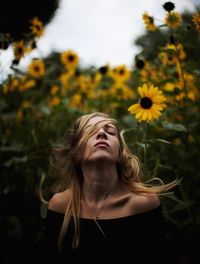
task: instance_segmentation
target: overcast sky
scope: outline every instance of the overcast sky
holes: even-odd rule
[[[32,57],[42,56],[46,56],[52,51],[63,51],[71,49],[78,53],[82,66],[91,66],[89,65],[101,66],[107,63],[113,66],[120,64],[125,64],[131,66],[135,55],[139,52],[138,47],[134,45],[134,40],[139,36],[145,32],[145,26],[142,19],[142,14],[146,11],[157,19],[154,24],[158,24],[162,23],[166,11],[161,6],[168,1],[158,0],[88,0],[60,0],[60,6],[51,22],[46,26],[44,36],[38,41],[38,51],[33,52],[21,61],[20,66],[27,65]],[[195,7],[200,3],[200,0],[174,0],[175,7],[175,11],[182,12],[185,10],[194,11]],[[5,70],[9,66],[11,58],[11,51],[1,53],[1,60]]]

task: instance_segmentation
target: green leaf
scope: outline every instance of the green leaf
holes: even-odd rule
[[[13,165],[14,164],[22,163],[27,162],[28,158],[27,156],[19,157],[14,157],[16,156],[13,157],[7,161],[2,164],[6,167],[9,167]]]
[[[187,128],[182,124],[179,123],[175,124],[165,121],[162,123],[162,124],[165,129],[173,130],[183,132],[187,132]]]
[[[1,111],[5,109],[6,109],[7,105],[8,105],[5,101],[1,100],[0,101],[0,109]]]
[[[144,149],[145,148],[145,144],[138,142],[136,142],[136,146],[137,145],[143,148]]]
[[[41,218],[46,218],[48,205],[49,204],[41,203],[40,210],[40,214]]]
[[[165,144],[173,144],[171,142],[163,139],[156,139],[154,140]]]
[[[10,146],[0,146],[0,151],[7,152],[5,151],[10,152],[19,152],[24,151],[27,149],[20,143],[15,142]]]
[[[162,25],[158,25],[157,28],[167,27],[167,25],[165,24],[160,24]]]
[[[160,163],[159,162],[158,167],[165,169],[172,170],[173,170],[175,169],[171,166],[164,165]]]
[[[47,116],[49,116],[51,113],[51,111],[48,107],[44,106],[40,106],[39,109],[41,112]]]
[[[189,201],[185,202],[180,202],[174,207],[173,212],[175,212],[179,211],[184,210],[190,207],[193,203],[192,201]]]

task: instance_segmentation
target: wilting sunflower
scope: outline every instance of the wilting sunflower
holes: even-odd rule
[[[138,91],[141,97],[140,102],[132,105],[128,108],[128,110],[131,114],[135,114],[135,118],[140,122],[143,121],[147,121],[147,122],[151,121],[155,119],[158,119],[161,114],[161,111],[166,107],[165,103],[166,99],[162,93],[162,91],[158,90],[158,88],[151,85],[144,84],[142,87],[138,87]]]

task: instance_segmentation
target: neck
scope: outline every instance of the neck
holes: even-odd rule
[[[107,196],[112,195],[117,187],[118,181],[118,176],[117,172],[116,167],[115,165],[111,166],[105,166],[96,164],[94,165],[88,164],[82,166],[83,175],[84,179],[83,188],[83,195],[86,199],[95,203],[97,203],[102,200],[105,200]]]

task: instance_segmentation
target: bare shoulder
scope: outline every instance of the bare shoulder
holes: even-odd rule
[[[153,194],[134,194],[132,197],[133,205],[135,213],[139,213],[146,212],[152,210],[156,208],[160,205],[160,200],[158,196],[159,195]]]
[[[155,208],[159,206],[160,204],[160,200],[158,196],[159,195],[153,194],[146,194],[142,196],[141,201],[147,209],[148,210],[154,209]]]
[[[48,205],[48,209],[52,210],[53,211],[61,213],[65,213],[67,202],[69,200],[69,196],[70,194],[69,190],[68,190],[54,194],[50,200]]]

